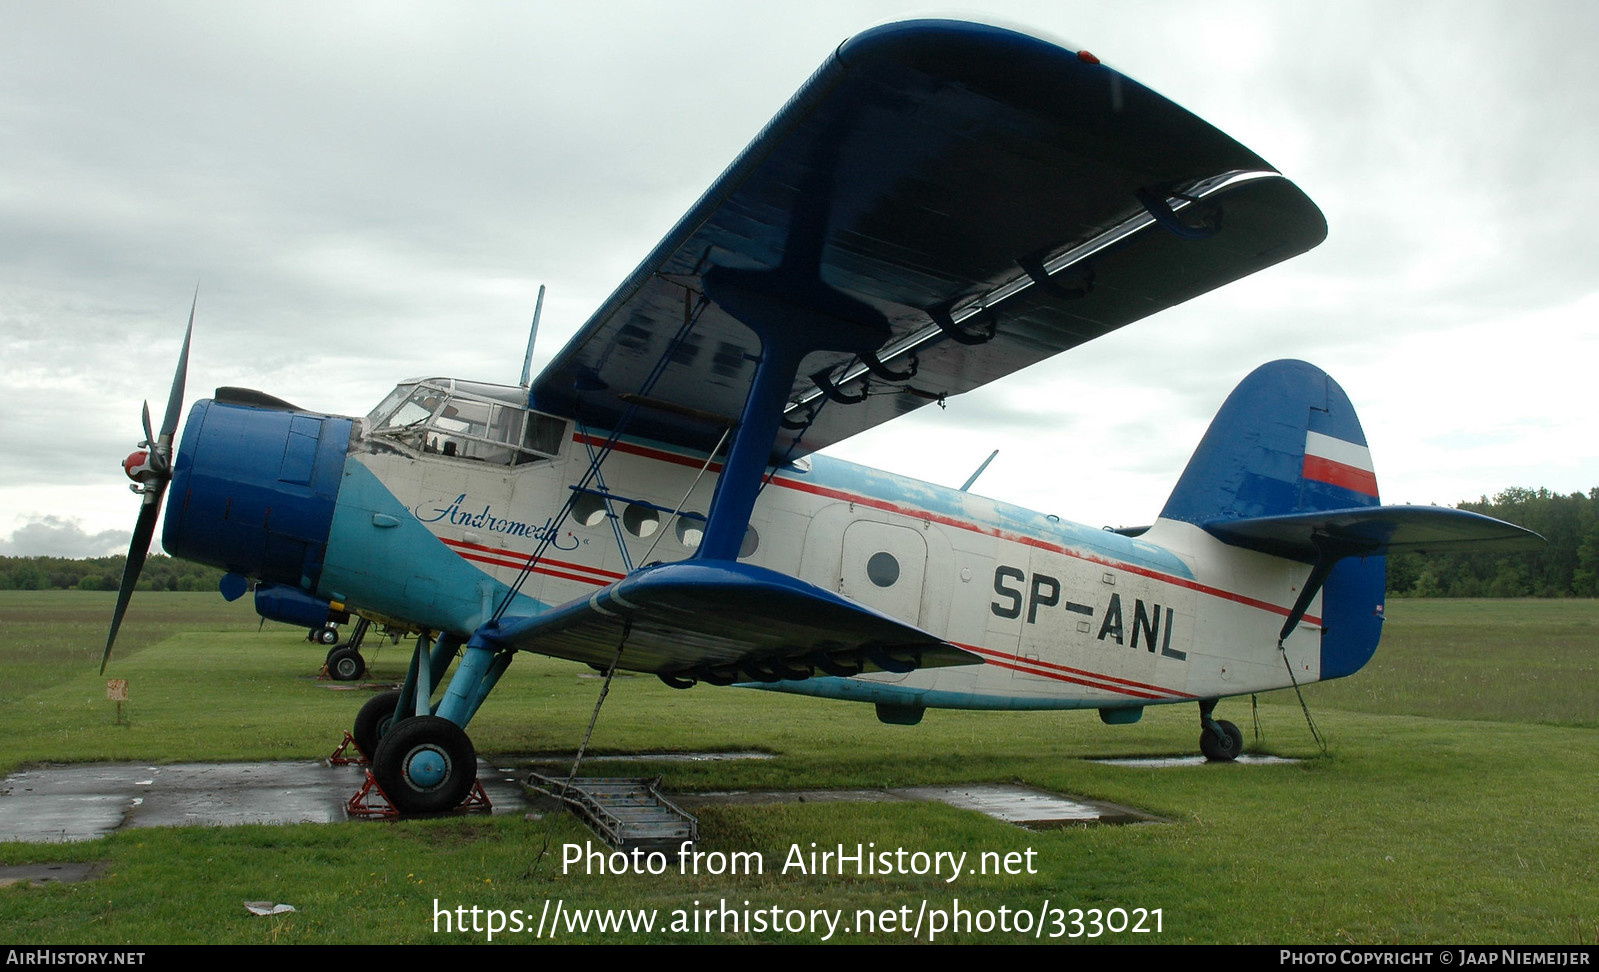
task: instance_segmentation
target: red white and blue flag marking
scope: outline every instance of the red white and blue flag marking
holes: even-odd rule
[[[1306,435],[1303,475],[1306,479],[1338,486],[1374,498],[1378,498],[1378,489],[1370,452],[1366,446],[1307,430]]]

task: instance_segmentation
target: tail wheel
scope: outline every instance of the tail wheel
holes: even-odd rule
[[[453,810],[467,798],[476,779],[477,762],[474,748],[463,729],[448,720],[434,716],[420,716],[395,723],[377,745],[372,764],[372,774],[393,805],[403,813],[435,813]]]
[[[398,720],[396,711],[401,694],[399,691],[388,691],[374,696],[365,703],[355,717],[352,733],[356,746],[369,761],[374,757],[381,740]]]
[[[333,651],[327,657],[326,663],[329,676],[338,681],[354,681],[359,679],[366,673],[366,665],[361,655],[353,649],[345,648]]]
[[[1225,720],[1216,720],[1214,724],[1219,733],[1207,726],[1202,730],[1200,748],[1206,759],[1213,762],[1232,762],[1243,752],[1243,737],[1241,731],[1235,724]]]

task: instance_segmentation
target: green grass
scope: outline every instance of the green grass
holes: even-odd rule
[[[1385,645],[1367,672],[1306,692],[1332,751],[1320,757],[1291,694],[1262,700],[1263,743],[1254,742],[1247,699],[1221,703],[1255,749],[1307,758],[1298,764],[1153,770],[1102,765],[1094,757],[1193,752],[1198,742],[1193,706],[1151,708],[1139,725],[1106,728],[1090,713],[930,712],[920,727],[881,726],[869,707],[740,690],[671,691],[652,678],[619,678],[594,735],[594,750],[765,749],[777,760],[664,766],[667,786],[680,791],[1014,781],[1149,809],[1169,823],[1030,832],[938,804],[814,804],[706,809],[701,815],[701,850],[760,852],[768,868],[760,877],[562,875],[559,847],[591,837],[570,819],[477,818],[320,826],[138,830],[72,846],[0,844],[0,862],[107,860],[103,878],[75,885],[0,889],[0,938],[21,945],[145,945],[163,942],[480,942],[483,934],[433,934],[433,904],[539,912],[546,900],[582,907],[688,909],[696,902],[804,909],[967,907],[1161,908],[1162,933],[1105,935],[1111,941],[1373,945],[1445,943],[1599,945],[1599,817],[1592,794],[1599,744],[1592,717],[1599,694],[1587,638],[1599,613],[1594,602],[1392,602]],[[109,675],[130,679],[127,725],[117,726],[96,667],[110,600],[83,594],[0,595],[0,624],[37,633],[0,648],[0,677],[11,697],[10,668],[45,672],[0,709],[3,768],[34,761],[313,758],[328,753],[364,696],[311,678],[324,653],[290,629],[270,625],[259,635],[248,609],[168,595],[135,598],[146,641],[119,647]],[[581,737],[600,684],[580,666],[520,657],[471,729],[480,752],[569,754]],[[961,877],[955,884],[914,876],[818,877],[776,873],[792,844],[876,843],[877,849],[1036,852],[1039,874]],[[802,934],[710,935],[656,933],[651,941],[811,940]],[[42,665],[28,640],[80,646],[71,665]],[[298,912],[266,919],[245,914],[242,900],[288,901]],[[376,675],[398,679],[407,658],[392,647],[377,655]],[[952,941],[1028,940],[998,932],[945,936]],[[549,826],[558,856],[531,869]],[[591,933],[562,940],[637,941],[641,936]],[[899,932],[843,940],[910,941]]]
[[[1305,693],[1312,704],[1361,712],[1599,727],[1599,600],[1390,599],[1382,644],[1372,662],[1354,677],[1316,685]]]
[[[81,677],[87,668],[98,666],[104,652],[106,635],[117,594],[112,592],[40,591],[0,591],[0,695],[0,709],[20,702],[37,691],[65,680]],[[259,621],[248,598],[229,604],[212,593],[140,593],[136,597],[120,631],[114,658],[124,659],[181,631],[205,630],[215,633],[254,630]]]

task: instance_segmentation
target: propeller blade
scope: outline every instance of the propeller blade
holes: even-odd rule
[[[163,476],[168,472],[168,464],[165,460],[161,449],[157,448],[157,440],[152,430],[147,400],[143,407],[142,418],[145,437],[144,445],[148,450],[148,461],[151,467]]]
[[[160,433],[162,437],[169,440],[175,434],[179,421],[185,389],[186,375],[195,311],[197,307],[198,287],[195,294],[178,364],[170,392],[166,411]]]
[[[159,437],[153,432],[148,401],[143,405],[142,420],[150,462],[158,474],[143,484],[143,500],[126,560],[115,609],[99,673],[104,674],[117,634],[146,559],[172,468],[172,442],[180,417],[185,388],[187,366],[198,295],[197,287]]]
[[[141,508],[127,556],[117,602],[100,668],[100,674],[104,674],[117,634],[148,553],[161,505],[161,495],[164,491],[164,484],[154,485]]]

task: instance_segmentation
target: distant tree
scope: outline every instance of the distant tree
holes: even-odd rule
[[[114,590],[120,586],[125,560],[121,556],[80,559],[52,557],[20,557],[0,556],[0,590],[47,590],[51,589]],[[216,590],[223,571],[202,565],[177,561],[159,553],[148,558],[141,574],[138,587],[142,590]]]
[[[1396,596],[1508,597],[1525,596],[1550,597],[1599,596],[1599,487],[1585,493],[1559,494],[1543,489],[1513,487],[1490,498],[1460,503],[1458,507],[1521,525],[1542,535],[1548,543],[1519,553],[1465,551],[1438,555],[1399,554],[1389,557],[1389,593]]]

